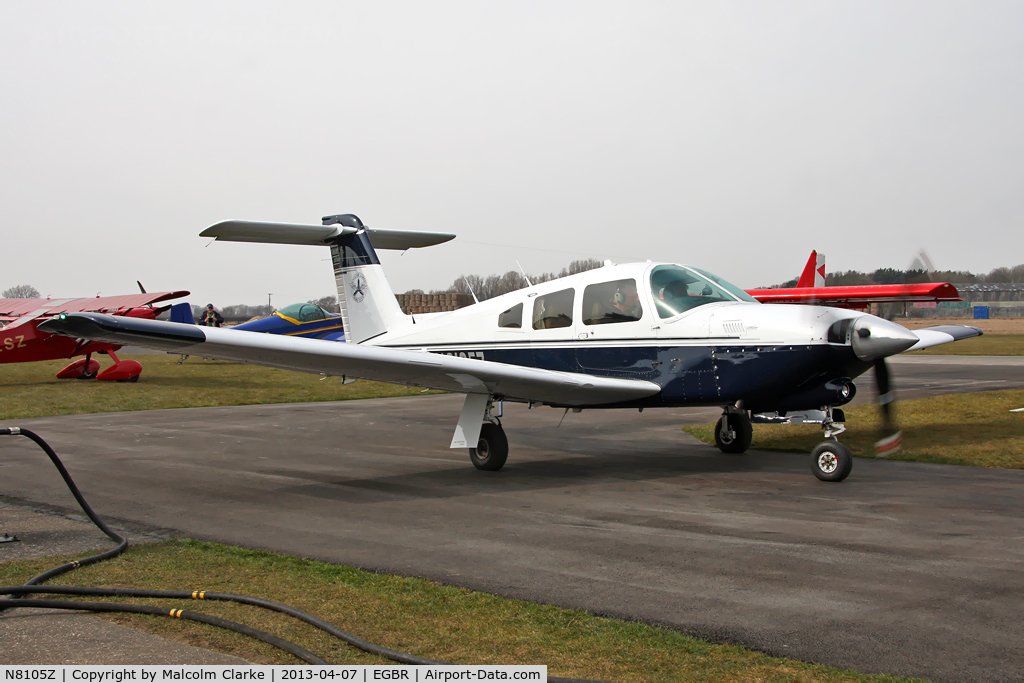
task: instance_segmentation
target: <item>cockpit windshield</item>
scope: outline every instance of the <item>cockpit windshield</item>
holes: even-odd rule
[[[756,301],[741,289],[714,275],[703,270],[674,265],[662,265],[654,268],[650,279],[652,292],[658,313],[661,318],[670,318],[689,310],[705,304],[726,301]]]
[[[284,307],[276,312],[279,316],[302,323],[326,319],[328,315],[323,309],[314,304],[304,303],[306,304],[294,304]]]

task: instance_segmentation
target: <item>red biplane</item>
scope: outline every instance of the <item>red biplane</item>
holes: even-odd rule
[[[37,329],[40,323],[61,313],[78,312],[98,312],[112,315],[151,319],[170,308],[166,306],[157,308],[152,304],[186,296],[189,291],[174,291],[73,299],[0,299],[0,363],[14,363],[71,358],[81,355],[86,357],[72,363],[58,373],[56,377],[64,379],[89,379],[125,381],[136,381],[143,367],[135,360],[120,360],[114,353],[121,345],[84,340],[49,334]],[[92,358],[93,353],[109,355],[114,365],[99,373],[100,363]]]
[[[954,286],[947,282],[935,282],[908,284],[882,284],[847,286],[825,286],[825,256],[813,250],[796,287],[746,290],[750,295],[762,303],[813,304],[852,309],[867,309],[871,303],[918,302],[950,302],[962,300]]]

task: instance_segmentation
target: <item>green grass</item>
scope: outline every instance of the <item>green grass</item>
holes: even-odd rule
[[[121,557],[74,571],[54,581],[64,585],[86,585],[174,590],[206,590],[253,595],[289,604],[313,614],[371,642],[429,658],[464,664],[546,664],[550,675],[621,681],[737,680],[760,681],[812,681],[895,680],[765,655],[734,645],[712,644],[669,629],[595,616],[589,613],[513,600],[418,579],[376,573],[267,552],[189,540],[180,540],[132,547]],[[213,602],[121,599],[111,601],[143,603],[210,613],[271,632],[338,664],[389,664],[386,660],[359,651],[298,621],[252,607]],[[118,614],[103,617],[168,638],[238,656],[255,663],[300,663],[281,651],[237,634],[198,623],[161,617]],[[0,564],[0,585],[16,585],[70,557],[36,559]]]
[[[896,419],[903,432],[903,447],[889,459],[1015,469],[1024,469],[1024,413],[1012,413],[1011,409],[1024,407],[1024,390],[958,394],[902,401],[896,404]],[[793,452],[809,452],[823,439],[820,427],[813,425],[771,425],[755,424],[751,449]],[[874,443],[880,436],[880,422],[877,406],[862,405],[846,409],[847,431],[839,438],[856,456],[874,457]],[[682,428],[688,433],[714,446],[713,423]]]
[[[979,337],[975,337],[914,352],[911,354],[936,355],[1002,355],[1011,356],[1024,355],[1024,335],[1004,335],[988,334]]]
[[[71,361],[67,360],[0,365],[0,420],[19,419],[60,415],[188,407],[199,407],[340,400],[418,395],[425,393],[420,389],[374,382],[358,381],[345,385],[339,376],[322,379],[317,375],[221,361],[205,361],[197,357],[190,357],[181,365],[176,364],[178,357],[167,355],[142,355],[132,357],[144,366],[138,383],[126,383],[90,380],[57,380],[55,374]],[[104,368],[110,364],[100,356]]]

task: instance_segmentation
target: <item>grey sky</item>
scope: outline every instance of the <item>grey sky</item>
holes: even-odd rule
[[[315,223],[326,213],[354,212],[373,228],[455,231],[455,243],[383,257],[394,289],[445,287],[460,273],[488,274],[516,268],[515,258],[530,272],[556,269],[579,257],[667,260],[700,265],[747,288],[796,277],[812,247],[827,253],[829,270],[905,267],[922,246],[938,267],[979,271],[1024,262],[1024,39],[1024,4],[1017,2],[716,2],[663,2],[241,2],[233,3],[7,2],[0,4],[0,103],[3,288],[26,282],[53,296],[130,293],[137,278],[150,289],[191,289],[193,303],[261,303],[273,291],[275,306],[335,292],[326,249],[213,243],[196,236],[206,226],[228,218]]]

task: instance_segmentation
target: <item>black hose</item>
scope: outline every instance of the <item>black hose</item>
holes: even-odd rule
[[[186,610],[172,609],[143,605],[34,599],[2,599],[0,605],[7,608],[41,608],[75,610],[84,610],[100,612],[118,612],[166,616],[200,622],[234,631],[262,641],[286,651],[311,664],[326,665],[326,661],[295,644],[268,633],[238,623],[213,616]]]
[[[37,593],[94,596],[115,596],[140,598],[181,599],[227,601],[254,606],[292,616],[332,635],[361,650],[403,663],[422,665],[442,665],[450,663],[416,656],[379,646],[340,629],[332,624],[313,615],[285,604],[251,596],[207,591],[178,591],[62,586],[33,586],[31,587],[0,587],[0,595],[18,590],[24,593]],[[7,601],[0,600],[0,607],[4,607]]]
[[[97,527],[119,545],[114,549],[91,557],[65,564],[37,575],[21,586],[0,587],[0,595],[11,595],[12,599],[0,599],[0,612],[14,607],[29,607],[107,612],[124,612],[176,617],[220,627],[250,636],[279,648],[311,664],[326,665],[326,661],[293,643],[239,623],[196,612],[130,604],[78,602],[59,600],[22,599],[23,595],[34,593],[152,598],[191,599],[227,601],[255,606],[292,616],[330,634],[359,649],[398,662],[417,665],[450,665],[451,663],[420,657],[380,646],[353,635],[315,616],[285,604],[251,596],[203,591],[167,591],[136,589],[111,589],[94,587],[38,586],[44,581],[77,568],[115,557],[128,548],[128,541],[108,527],[91,509],[53,449],[40,437],[30,430],[18,428],[0,428],[0,435],[20,435],[30,439],[46,452],[84,512]],[[567,683],[583,679],[568,679],[548,676],[548,680]]]
[[[125,551],[129,545],[127,539],[118,534],[107,526],[94,512],[77,487],[59,458],[53,450],[44,440],[31,430],[18,428],[0,428],[0,435],[21,435],[35,442],[48,456],[60,474],[69,489],[83,511],[98,528],[111,539],[118,543],[117,547],[109,551],[59,566],[42,573],[28,580],[24,585],[36,585],[77,568],[115,557]],[[13,595],[16,599],[20,594]]]

